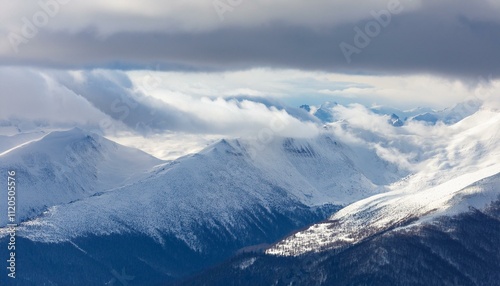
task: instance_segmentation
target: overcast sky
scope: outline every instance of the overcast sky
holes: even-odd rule
[[[496,0],[336,0],[274,0],[194,0],[96,1],[55,0],[23,1],[0,0],[0,84],[1,94],[0,120],[13,117],[66,122],[75,122],[98,125],[104,119],[117,121],[125,126],[133,126],[140,122],[154,129],[191,133],[236,133],[261,125],[284,110],[295,115],[287,118],[293,129],[302,132],[308,128],[298,118],[296,107],[304,103],[319,104],[325,101],[359,102],[365,105],[383,104],[403,108],[422,106],[444,108],[471,97],[483,96],[498,97],[500,70],[500,1]],[[123,108],[124,97],[127,103],[128,111]],[[284,109],[278,108],[281,104],[289,105]]]
[[[34,1],[20,1],[2,0],[0,14],[2,21],[1,31],[3,35],[0,47],[0,60],[6,64],[32,64],[40,66],[68,68],[97,67],[146,68],[160,64],[164,69],[225,70],[265,67],[316,70],[345,73],[426,73],[474,78],[500,75],[500,2],[495,0],[364,0],[360,1],[340,0],[335,1],[327,0],[303,1],[297,0],[233,0],[107,1],[41,0],[45,5],[34,5]],[[356,52],[347,61],[340,43],[351,45]],[[356,27],[368,37],[361,45],[355,46]],[[370,22],[379,18],[379,25]]]

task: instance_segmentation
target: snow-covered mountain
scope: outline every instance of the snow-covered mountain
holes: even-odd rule
[[[376,234],[401,228],[412,228],[428,223],[443,216],[451,216],[466,212],[471,208],[482,210],[490,206],[492,202],[500,199],[500,163],[488,168],[458,177],[436,187],[413,193],[390,192],[363,200],[349,206],[336,213],[325,222],[311,226],[310,228],[282,241],[265,252],[274,255],[299,255],[311,252],[316,252],[347,247],[360,242]]]
[[[265,259],[284,259],[289,256],[334,253],[359,245],[375,236],[407,229],[412,230],[431,224],[445,217],[464,214],[471,206],[485,212],[489,204],[497,199],[500,152],[499,135],[500,113],[483,108],[455,124],[433,126],[416,122],[397,127],[387,122],[388,116],[381,116],[357,107],[352,109],[336,106],[337,112],[352,117],[324,124],[319,135],[306,138],[284,138],[276,136],[264,142],[258,139],[244,138],[219,140],[198,153],[167,162],[156,159],[138,150],[122,146],[92,133],[77,129],[44,133],[39,137],[20,137],[4,144],[8,149],[1,154],[0,168],[2,172],[15,168],[19,182],[18,215],[23,220],[18,229],[19,255],[25,263],[22,267],[32,276],[21,278],[70,285],[82,280],[97,284],[111,283],[117,269],[128,268],[130,274],[138,279],[133,284],[154,284],[172,282],[224,260],[239,251],[267,248]],[[8,240],[8,230],[3,227],[0,231],[0,244]],[[299,229],[304,229],[268,248],[270,244]],[[53,270],[65,268],[71,274],[57,275]],[[65,267],[66,263],[77,266],[72,272]],[[252,262],[241,269],[252,269]]]
[[[297,256],[278,256],[259,253],[248,253],[236,256],[227,262],[186,281],[180,285],[347,285],[471,285],[497,285],[500,278],[500,254],[498,246],[500,234],[500,200],[497,200],[484,209],[474,209],[452,216],[443,216],[428,223],[424,223],[410,227],[400,227],[375,234],[357,244],[318,252],[310,252]],[[481,181],[480,185],[486,188],[498,187],[498,176]]]
[[[429,157],[421,156],[419,171],[389,186],[391,191],[360,200],[342,209],[326,220],[296,233],[277,243],[261,254],[243,254],[217,267],[187,281],[184,285],[196,285],[202,282],[206,285],[218,285],[222,283],[248,286],[247,277],[254,277],[253,283],[264,285],[459,285],[498,285],[500,269],[500,180],[500,113],[489,110],[481,110],[456,124],[439,128],[441,135],[446,134],[447,144],[434,143],[435,149]]]
[[[369,108],[370,110],[376,114],[383,115],[389,115],[393,114],[395,115],[402,120],[405,121],[409,118],[422,114],[430,112],[434,112],[436,111],[432,109],[427,107],[419,107],[408,110],[403,110],[387,106],[383,106],[379,105],[377,106],[373,106]]]
[[[136,150],[118,145],[96,135],[75,129],[63,132],[54,132],[2,155],[2,169],[14,168],[18,173],[19,182],[18,215],[27,220],[18,227],[17,235],[26,245],[25,259],[30,259],[32,248],[45,249],[50,245],[53,254],[46,256],[50,263],[30,266],[36,275],[44,275],[51,268],[59,268],[64,261],[50,259],[51,255],[74,252],[73,259],[91,269],[86,260],[97,255],[101,264],[120,264],[126,260],[144,264],[144,279],[151,281],[167,281],[226,258],[239,249],[253,245],[272,242],[292,231],[325,218],[339,207],[387,190],[385,186],[406,175],[407,171],[379,157],[376,151],[368,146],[351,147],[331,133],[325,133],[313,138],[275,138],[270,142],[263,143],[257,139],[242,139],[220,140],[199,153],[163,163]],[[138,254],[144,246],[132,244],[136,240],[146,241],[152,251],[144,256],[131,256],[126,252],[117,253],[116,244]],[[80,273],[97,284],[111,279],[110,268],[92,276],[89,271]],[[112,238],[113,243],[103,251],[102,247]],[[8,230],[2,228],[0,235],[5,239]],[[62,277],[58,277],[60,283],[68,282]],[[360,155],[371,162],[368,166]]]
[[[117,144],[102,137],[77,128],[67,131],[54,131],[47,134],[39,132],[14,135],[2,138],[3,146],[8,146],[0,155],[0,171],[5,174],[10,170],[15,170],[19,179],[18,186],[16,215],[19,222],[39,215],[49,207],[74,201],[89,197],[97,193],[102,192],[134,182],[155,166],[163,162],[141,151]],[[0,225],[5,226],[7,219],[4,215],[0,220]],[[5,209],[7,200],[1,200],[0,206]]]
[[[4,154],[2,153],[9,151],[10,149],[15,148],[21,145],[41,138],[46,135],[46,132],[40,131],[38,132],[16,133],[15,134],[7,135],[0,135],[0,154]]]
[[[445,124],[452,124],[456,123],[465,118],[473,114],[479,110],[483,103],[480,99],[470,99],[463,102],[457,104],[451,108],[444,109],[439,111],[430,111],[419,114],[414,116],[409,119],[411,120],[422,121],[431,124],[435,124],[438,122],[442,122]]]
[[[317,108],[313,108],[315,109],[311,110],[312,114],[323,122],[332,122],[338,120],[335,116],[336,115],[332,112],[332,108],[338,105],[336,102],[326,102],[322,104]]]
[[[244,222],[235,220],[236,210],[244,210],[250,207],[271,209],[282,208],[286,205],[301,204],[312,207],[328,204],[344,205],[385,190],[370,181],[349,157],[353,151],[326,135],[313,139],[278,139],[261,150],[258,155],[251,157],[248,150],[256,143],[242,140],[221,140],[199,153],[160,166],[140,180],[126,186],[76,202],[51,208],[42,217],[26,223],[22,229],[28,237],[45,241],[59,241],[89,234],[120,233],[124,230],[123,223],[114,219],[115,216],[127,219],[127,231],[138,231],[154,237],[160,237],[161,233],[172,232],[194,249],[202,249],[203,239],[184,227],[194,222],[215,228],[223,227],[224,231],[232,232],[233,228],[244,227]],[[387,162],[379,160],[379,170],[387,169]],[[39,225],[44,225],[43,235],[39,236],[38,228],[32,228]],[[97,214],[94,209],[103,209]],[[145,220],[144,212],[148,213]]]
[[[312,227],[285,240],[266,252],[270,254],[287,255],[296,255],[311,251],[318,251],[326,248],[349,245],[360,241],[374,234],[417,219],[419,223],[439,216],[456,214],[465,211],[470,207],[482,209],[500,196],[500,187],[488,183],[486,188],[481,184],[482,180],[500,174],[500,114],[485,110],[477,113],[452,127],[457,133],[448,138],[448,145],[436,150],[432,157],[421,162],[427,166],[419,172],[391,186],[392,191],[361,200],[343,209],[332,216],[329,221]]]
[[[472,98],[457,104],[455,106],[441,110],[434,110],[430,108],[423,108],[421,107],[409,110],[402,110],[386,106],[373,106],[368,109],[375,114],[388,117],[388,122],[394,126],[399,127],[404,125],[408,121],[415,121],[424,122],[428,124],[434,125],[440,122],[449,125],[456,123],[465,118],[477,112],[483,104],[483,101],[476,98]],[[324,123],[331,123],[337,121],[346,119],[341,116],[334,109],[340,105],[334,102],[326,102],[319,106],[319,107],[306,105],[302,105],[301,108],[316,117]]]

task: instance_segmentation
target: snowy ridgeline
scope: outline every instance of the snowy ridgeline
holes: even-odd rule
[[[256,155],[249,151],[257,142],[250,140],[221,140],[197,154],[184,157],[171,162],[163,162],[156,160],[141,152],[136,152],[84,131],[76,129],[66,132],[56,132],[4,154],[6,164],[1,167],[14,166],[25,180],[30,180],[30,187],[19,198],[19,217],[28,218],[19,229],[19,235],[38,241],[64,241],[89,234],[98,235],[137,232],[142,233],[161,241],[162,234],[171,232],[194,249],[202,248],[203,242],[193,229],[203,226],[216,229],[221,228],[230,233],[245,227],[245,215],[254,215],[259,219],[265,220],[266,212],[271,213],[276,210],[290,212],[302,206],[344,205],[386,190],[386,185],[407,174],[407,170],[399,170],[397,166],[379,158],[375,150],[366,149],[359,155],[360,146],[353,148],[338,140],[331,133],[308,139],[276,138],[272,143],[261,146]],[[369,157],[370,164],[362,163]]]
[[[18,181],[17,203],[16,216],[19,222],[39,215],[49,207],[83,199],[114,188],[132,183],[145,176],[145,173],[155,166],[163,162],[139,150],[122,146],[97,135],[76,128],[68,131],[54,131],[47,134],[40,132],[10,136],[8,142],[17,142],[18,146],[10,147],[1,154],[0,170],[5,173],[9,170],[13,170],[17,173]],[[4,226],[6,222],[6,217],[0,217],[0,225]],[[1,200],[0,206],[4,207],[7,201]]]
[[[382,106],[375,106],[368,109],[367,111],[383,116],[387,116],[387,122],[394,126],[399,127],[416,122],[421,122],[425,124],[434,125],[441,123],[448,125],[456,123],[480,110],[484,102],[476,98],[471,98],[452,107],[441,110],[434,110],[430,108],[423,108],[421,107],[410,110],[403,110]],[[301,105],[301,108],[311,115],[317,118],[322,122],[327,123],[349,119],[340,111],[345,107],[334,102],[326,102],[318,106]]]
[[[3,151],[0,167],[3,171],[14,167],[23,181],[19,181],[18,216],[23,221],[18,234],[34,241],[60,242],[89,235],[104,235],[128,233],[142,233],[162,243],[163,234],[172,234],[193,249],[203,250],[204,240],[196,230],[202,227],[224,231],[235,237],[245,230],[245,220],[249,215],[261,221],[276,211],[289,214],[301,206],[344,205],[355,203],[331,217],[335,228],[326,223],[315,226],[293,237],[301,237],[300,244],[307,245],[307,240],[324,241],[325,246],[354,242],[374,231],[397,225],[424,215],[438,214],[457,209],[465,194],[484,193],[485,200],[471,200],[482,206],[489,200],[494,199],[495,189],[484,191],[479,187],[469,187],[475,182],[495,174],[499,157],[498,130],[500,115],[492,111],[482,110],[455,124],[434,126],[414,124],[396,127],[371,122],[377,126],[359,124],[356,120],[334,122],[326,125],[322,134],[312,138],[275,138],[269,144],[247,139],[220,140],[199,153],[168,162],[156,159],[140,151],[122,146],[96,135],[77,129],[61,132],[53,132],[40,138],[26,137],[24,143]],[[287,255],[297,251],[292,236],[267,252]],[[314,246],[303,249],[314,251]]]
[[[489,206],[492,202],[500,199],[500,163],[491,167],[472,174],[465,175],[433,188],[414,193],[391,192],[369,198],[356,203],[345,208],[331,217],[328,222],[313,225],[309,228],[283,240],[266,251],[267,254],[283,256],[296,256],[311,252],[318,252],[337,249],[339,251],[345,247],[358,243],[371,236],[385,231],[409,228],[432,222],[436,218],[455,215],[469,211],[470,208],[483,209]]]
[[[466,212],[472,209],[485,209],[493,202],[500,199],[500,116],[490,112],[480,112],[451,127],[458,132],[448,138],[447,144],[436,150],[434,155],[421,163],[425,168],[409,177],[390,186],[391,191],[361,200],[346,207],[335,214],[326,222],[314,225],[285,239],[266,251],[267,254],[282,256],[295,256],[311,252],[317,252],[336,249],[340,251],[345,247],[358,243],[375,234],[397,229],[414,227],[422,224],[429,223],[442,216],[451,216]]]

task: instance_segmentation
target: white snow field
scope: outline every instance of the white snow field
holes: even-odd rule
[[[18,230],[19,234],[38,241],[63,241],[90,234],[101,235],[126,232],[140,232],[159,239],[161,233],[173,233],[194,249],[200,248],[200,239],[190,232],[190,226],[203,224],[216,228],[222,227],[229,231],[240,223],[234,216],[235,211],[251,208],[260,213],[259,208],[267,209],[278,206],[283,202],[282,208],[294,208],[299,204],[314,206],[326,204],[347,204],[387,189],[371,182],[348,156],[353,154],[353,150],[339,142],[335,142],[330,135],[323,135],[316,138],[304,139],[277,138],[254,155],[248,150],[257,143],[250,140],[221,140],[197,154],[184,157],[158,166],[138,180],[128,185],[69,203],[52,206],[40,216],[35,219],[24,222]],[[374,163],[381,171],[391,167],[389,163],[380,160]],[[376,157],[374,151],[371,156]]]
[[[198,153],[167,162],[159,160],[141,151],[122,146],[100,136],[78,129],[51,132],[39,139],[25,141],[0,155],[0,168],[3,172],[14,167],[24,181],[18,181],[18,217],[22,220],[17,235],[41,242],[61,242],[84,236],[135,233],[145,234],[162,243],[162,234],[173,234],[194,250],[203,250],[203,239],[192,230],[201,226],[230,233],[244,223],[244,214],[265,220],[265,210],[280,208],[292,211],[299,206],[347,205],[327,222],[315,225],[286,239],[266,252],[270,254],[294,255],[355,242],[375,232],[397,226],[402,222],[419,218],[415,223],[437,216],[465,211],[470,206],[483,207],[496,198],[499,192],[497,186],[482,180],[500,173],[500,148],[499,139],[500,115],[499,111],[482,108],[455,124],[409,122],[400,128],[388,124],[388,115],[376,115],[362,108],[349,108],[334,106],[333,111],[343,119],[323,126],[319,135],[311,138],[274,138],[264,144],[258,140],[244,138],[220,140]],[[0,237],[7,235],[6,228],[0,230]]]
[[[266,253],[274,255],[293,256],[306,253],[338,248],[361,241],[371,235],[400,227],[411,227],[426,222],[430,222],[437,217],[454,215],[467,211],[471,208],[482,209],[486,207],[493,201],[500,199],[500,114],[490,110],[481,110],[456,124],[443,128],[443,138],[433,139],[434,149],[430,157],[418,163],[420,171],[390,186],[391,191],[361,200],[344,208],[330,217],[328,221],[314,225],[285,239],[269,249]]]
[[[119,145],[100,136],[76,128],[66,131],[53,131],[39,138],[23,142],[0,154],[0,170],[5,174],[10,170],[17,172],[16,215],[19,221],[25,220],[38,215],[49,207],[70,202],[89,197],[97,193],[120,187],[129,183],[134,182],[155,166],[164,162],[138,150]],[[3,215],[0,219],[0,225],[5,226],[7,222],[7,217]],[[6,209],[7,200],[0,200],[0,207]]]

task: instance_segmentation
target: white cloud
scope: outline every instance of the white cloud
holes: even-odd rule
[[[498,109],[493,110],[493,105],[499,102],[498,96],[494,97],[487,97],[485,104],[478,112],[453,125],[448,125],[441,123],[434,125],[428,125],[418,121],[410,121],[401,127],[395,127],[390,124],[388,115],[378,115],[373,113],[365,107],[357,104],[346,106],[337,106],[333,108],[337,116],[341,121],[328,124],[329,130],[350,147],[361,146],[375,150],[379,157],[389,162],[393,163],[401,169],[416,173],[429,167],[429,163],[434,165],[436,172],[449,168],[458,168],[467,167],[468,162],[456,160],[457,164],[452,166],[442,164],[448,160],[447,156],[463,156],[473,148],[495,148],[494,140],[495,134],[491,129],[495,125],[490,123],[498,121]],[[490,164],[486,160],[483,165]],[[449,142],[455,142],[452,146]]]
[[[354,75],[320,72],[313,72],[294,70],[260,69],[253,69],[245,71],[200,73],[168,72],[138,71],[127,72],[134,84],[139,87],[145,75],[154,75],[158,80],[158,84],[155,88],[148,91],[149,95],[174,105],[181,109],[190,108],[189,103],[195,97],[229,97],[239,94],[243,95],[273,97],[278,98],[292,105],[299,105],[304,103],[317,104],[327,101],[338,101],[345,104],[354,101],[367,105],[380,104],[405,109],[409,109],[421,106],[442,109],[460,102],[471,96],[485,97],[488,93],[490,98],[500,94],[500,81],[492,80],[490,84],[484,84],[473,86],[464,83],[459,80],[424,74],[392,76],[376,75]],[[186,96],[191,99],[185,101]]]
[[[147,137],[144,137],[131,132],[120,132],[106,137],[123,145],[137,148],[158,158],[166,160],[173,160],[188,154],[193,154],[200,151],[208,145],[215,142],[217,140],[224,138],[224,136],[218,135],[190,134],[178,132],[166,132],[162,134],[153,134]]]
[[[2,93],[0,97],[0,119],[9,119],[16,118],[37,121],[44,121],[48,123],[62,124],[69,125],[73,124],[88,125],[97,124],[99,120],[105,118],[105,115],[96,109],[83,98],[63,86],[55,79],[43,72],[30,69],[12,68],[4,67],[0,69],[0,89]]]
[[[425,154],[432,154],[432,146],[428,141],[435,137],[446,138],[448,127],[440,125],[432,127],[414,122],[398,129],[388,123],[388,116],[374,115],[365,107],[373,102],[385,103],[396,102],[402,107],[418,103],[434,106],[448,106],[468,96],[475,96],[485,100],[489,108],[499,108],[500,81],[493,81],[474,87],[458,82],[430,76],[406,76],[394,77],[345,75],[285,70],[258,70],[218,73],[143,72],[139,71],[125,73],[111,70],[75,71],[49,70],[3,67],[0,71],[0,119],[16,118],[31,121],[40,120],[56,126],[83,126],[102,127],[102,120],[112,124],[103,130],[107,135],[120,142],[147,150],[163,158],[172,158],[185,153],[197,151],[216,138],[273,136],[296,137],[312,137],[321,132],[319,126],[315,123],[298,119],[303,118],[272,104],[272,98],[293,102],[302,92],[334,100],[337,93],[356,93],[356,100],[364,100],[365,106],[358,104],[334,107],[337,117],[347,121],[330,126],[339,137],[361,145],[367,142],[381,142],[371,146],[385,159],[405,167],[419,156],[412,150],[426,150]],[[236,97],[232,91],[261,95],[273,94],[268,98]],[[157,84],[140,88],[145,76],[159,77]],[[328,95],[312,92],[324,90],[326,86],[338,92]],[[311,98],[300,98],[305,104]],[[415,96],[412,101],[403,95]]]
[[[115,134],[127,126],[129,130],[149,135],[166,132],[180,132],[196,134],[215,134],[227,136],[257,136],[263,130],[272,129],[273,135],[301,137],[313,136],[317,132],[315,124],[303,122],[282,110],[256,102],[244,100],[225,99],[221,97],[191,96],[179,95],[177,100],[169,102],[144,94],[138,86],[134,86],[124,72],[105,70],[83,71],[56,71],[52,70],[42,71],[6,67],[0,70],[0,86],[5,93],[1,98],[1,115],[2,119],[17,118],[28,120],[43,120],[56,125],[61,124],[85,125],[89,124],[100,127],[110,134]],[[273,128],[274,124],[280,128]]]

